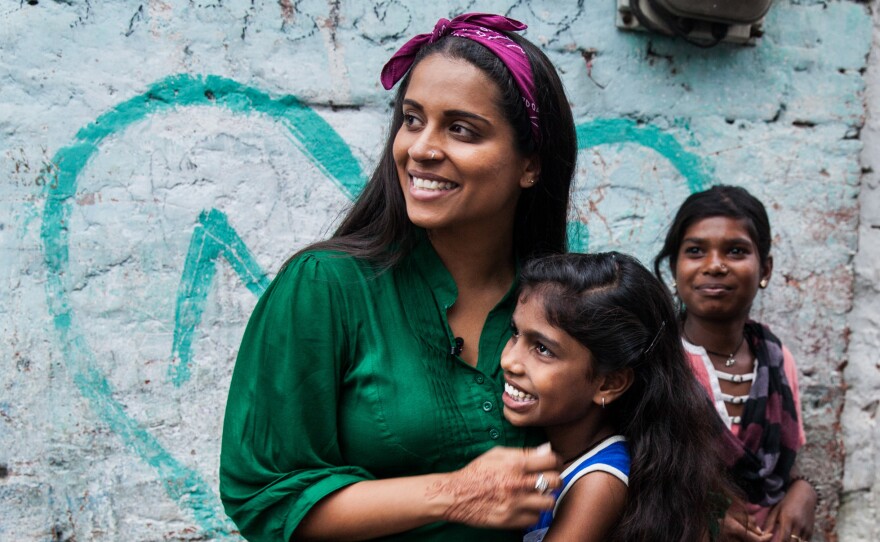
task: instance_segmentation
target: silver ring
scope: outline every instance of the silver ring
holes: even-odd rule
[[[549,488],[549,483],[545,477],[543,473],[539,473],[538,477],[535,484],[535,490],[542,494],[546,494]]]

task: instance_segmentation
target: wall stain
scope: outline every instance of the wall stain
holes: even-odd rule
[[[294,5],[291,2],[291,0],[279,0],[279,5],[281,8],[281,12],[282,18],[285,24],[289,24],[294,21],[295,13]]]

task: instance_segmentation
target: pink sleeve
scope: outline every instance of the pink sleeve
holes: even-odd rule
[[[806,442],[800,398],[799,393],[799,387],[797,373],[797,368],[793,357],[790,351],[783,344],[784,364],[784,373],[790,385],[792,393],[793,400],[795,404],[798,421],[798,440],[799,446],[803,446]]]

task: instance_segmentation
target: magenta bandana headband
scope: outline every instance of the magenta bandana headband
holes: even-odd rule
[[[527,29],[526,25],[518,21],[498,15],[477,13],[459,15],[451,20],[441,18],[436,24],[431,34],[419,34],[412,38],[399,49],[384,66],[381,73],[381,82],[386,90],[390,90],[406,73],[412,65],[419,50],[424,46],[437,41],[444,36],[449,35],[469,39],[487,47],[508,69],[519,89],[530,121],[532,134],[536,144],[541,142],[535,87],[531,66],[524,50],[515,42],[498,31],[521,31]]]

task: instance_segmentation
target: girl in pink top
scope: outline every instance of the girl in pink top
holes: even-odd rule
[[[721,185],[692,195],[680,206],[653,267],[659,278],[663,261],[667,261],[674,280],[674,289],[682,304],[682,341],[698,380],[703,384],[730,432],[725,433],[726,462],[743,493],[744,503],[731,506],[724,519],[723,531],[730,539],[750,542],[810,540],[813,530],[817,494],[811,482],[800,474],[796,464],[797,452],[805,441],[794,361],[790,353],[767,327],[748,318],[755,295],[769,284],[773,267],[770,226],[764,205],[743,188]]]

